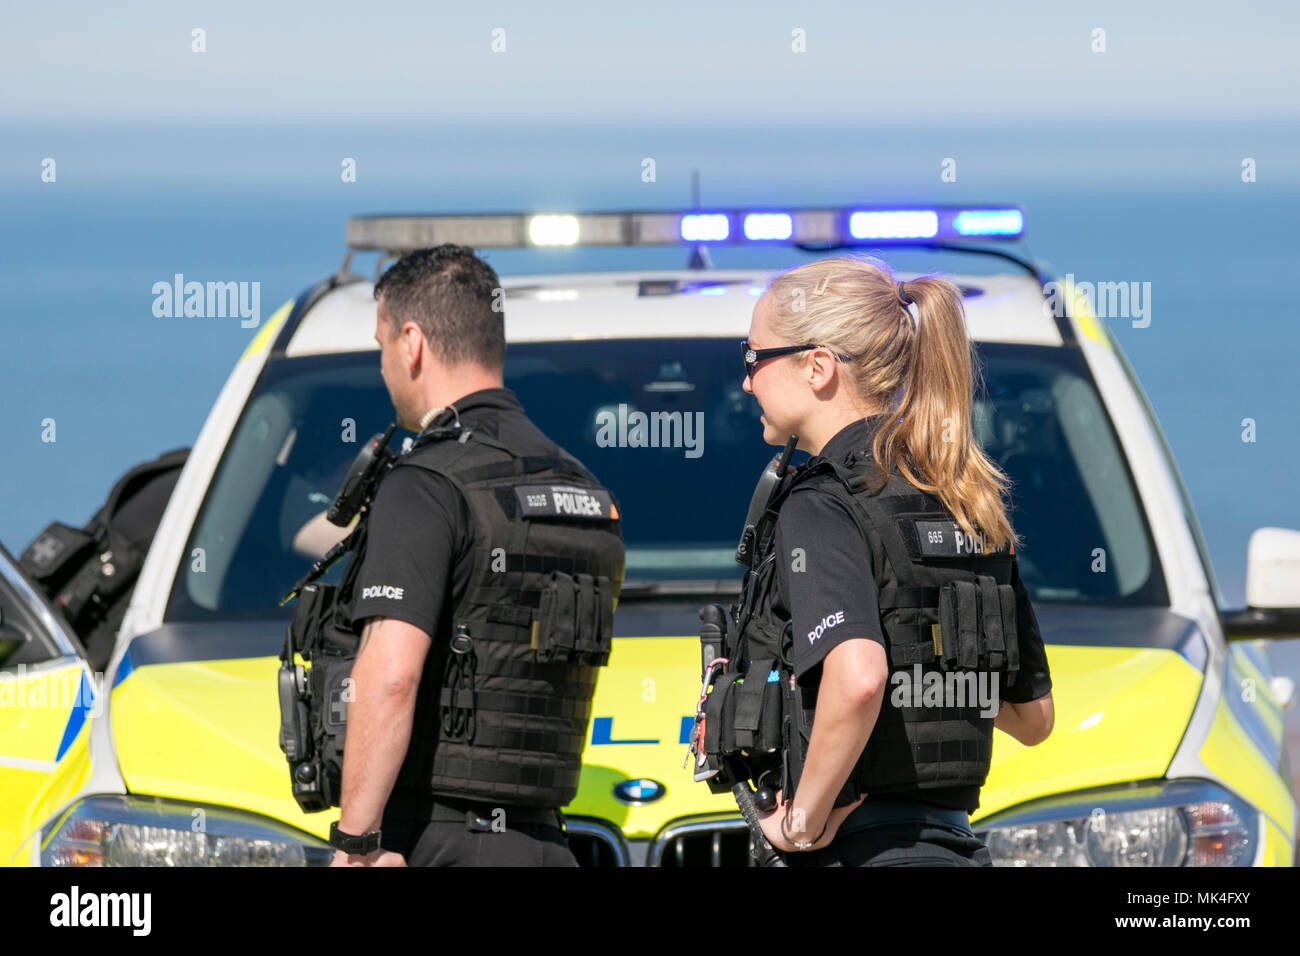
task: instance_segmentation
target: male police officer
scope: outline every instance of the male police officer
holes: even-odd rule
[[[466,248],[448,244],[411,253],[394,264],[375,286],[382,374],[401,425],[421,434],[382,481],[370,510],[363,554],[351,597],[353,627],[364,625],[352,673],[353,699],[348,707],[339,819],[331,836],[338,865],[573,865],[558,808],[574,798],[598,665],[606,661],[624,557],[615,501],[579,462],[550,440],[528,419],[513,392],[503,387],[504,329],[496,272]]]

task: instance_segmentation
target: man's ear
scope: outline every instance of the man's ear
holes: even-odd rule
[[[399,334],[402,340],[403,353],[408,367],[413,370],[421,364],[424,344],[424,335],[418,326],[412,322],[407,322],[402,327]]]

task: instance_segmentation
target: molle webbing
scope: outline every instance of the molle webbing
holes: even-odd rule
[[[563,806],[576,794],[598,668],[607,661],[612,639],[612,610],[623,576],[623,545],[617,522],[607,515],[563,514],[557,506],[543,515],[525,515],[518,502],[525,501],[522,485],[540,499],[580,496],[592,509],[609,494],[572,458],[543,455],[518,456],[497,440],[474,431],[467,442],[439,442],[417,448],[403,463],[436,472],[455,484],[467,503],[473,524],[473,566],[465,593],[450,615],[453,634],[436,635],[430,664],[434,686],[428,737],[413,742],[411,761],[421,781],[437,794],[545,807]]]

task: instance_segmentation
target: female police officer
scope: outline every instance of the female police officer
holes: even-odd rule
[[[792,691],[807,705],[785,708],[804,738],[793,735],[798,753],[786,757],[798,768],[774,810],[760,816],[764,833],[790,865],[991,865],[988,851],[969,827],[988,768],[994,726],[1031,746],[1046,740],[1054,723],[1050,676],[1036,619],[1015,565],[1016,537],[1001,501],[1008,480],[974,440],[971,423],[972,362],[959,289],[933,276],[897,283],[884,262],[860,256],[820,260],[779,275],[756,305],[745,344],[746,390],[758,399],[767,443],[781,446],[792,433],[811,456],[779,503],[774,539],[775,572],[770,599],[755,611],[783,624]]]

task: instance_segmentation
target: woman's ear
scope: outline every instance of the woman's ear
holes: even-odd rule
[[[831,383],[837,371],[835,358],[825,347],[809,351],[808,366],[806,372],[810,383],[814,389],[819,391]]]

